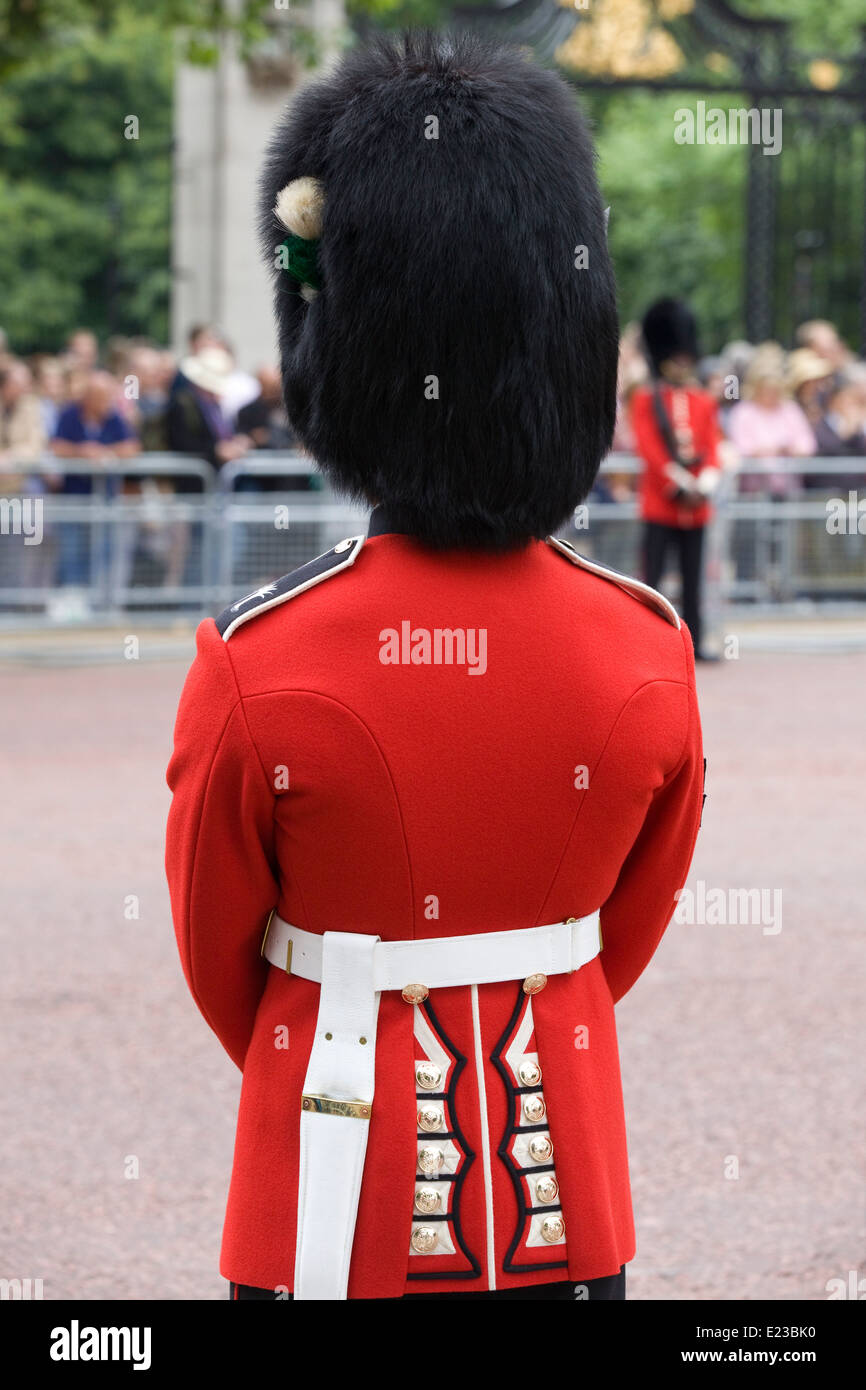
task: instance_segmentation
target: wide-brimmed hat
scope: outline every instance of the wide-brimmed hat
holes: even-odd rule
[[[805,347],[792,351],[788,358],[787,369],[788,382],[792,390],[796,390],[808,382],[823,379],[833,375],[834,369],[828,362],[812,349]]]
[[[233,362],[229,353],[223,347],[211,346],[202,349],[198,354],[184,358],[180,365],[180,372],[195,385],[204,390],[217,395],[224,395],[230,387],[229,379],[233,370]]]

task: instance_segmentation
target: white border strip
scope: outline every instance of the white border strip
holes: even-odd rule
[[[470,985],[471,992],[475,1060],[481,1124],[482,1148],[482,1162],[485,1191],[487,1263],[488,1269],[488,1289],[496,1290],[496,1273],[491,1159],[490,1149],[489,1122],[484,1071],[484,1059],[481,1040],[480,1016],[477,984]]]
[[[596,563],[579,554],[569,543],[551,536],[546,541],[563,554],[576,565],[609,580],[653,608],[672,623],[679,631],[681,627],[681,620],[675,608],[663,594],[637,579]]]

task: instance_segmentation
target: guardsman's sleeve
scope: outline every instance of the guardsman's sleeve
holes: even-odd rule
[[[173,796],[167,824],[166,865],[174,925],[185,977],[199,1009],[237,1066],[243,1066],[268,967],[259,954],[263,932],[278,896],[273,847],[274,790],[265,773],[249,731],[229,652],[212,619],[201,623],[197,632],[197,653],[184,685],[176,721],[173,752],[166,775]]]
[[[696,451],[701,461],[699,477],[703,485],[702,490],[712,490],[707,484],[714,486],[718,479],[720,467],[718,452],[720,433],[716,403],[708,395],[702,402],[702,412],[700,428],[696,435]]]
[[[678,891],[684,886],[693,855],[702,813],[704,785],[704,766],[701,729],[695,688],[693,651],[689,632],[684,625],[681,631],[686,653],[688,698],[682,752],[653,795],[640,830],[622,866],[614,890],[602,908],[601,921],[603,937],[602,966],[615,1003],[629,991],[650,961],[674,912]]]

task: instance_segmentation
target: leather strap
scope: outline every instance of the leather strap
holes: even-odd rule
[[[298,1217],[294,1290],[295,1300],[345,1300],[374,1089],[376,1030],[380,996],[373,983],[373,953],[379,938],[360,934],[326,932],[321,940],[321,993],[315,1035],[304,1083],[300,1129]]]
[[[414,939],[384,942],[375,937],[372,965],[374,990],[402,990],[407,984],[420,983],[429,989],[521,979],[535,973],[554,974],[572,972],[591,960],[600,950],[600,911],[580,919],[525,929],[451,937]],[[322,982],[323,943],[336,933],[317,934],[295,927],[274,914],[268,928],[262,954],[274,965],[313,982]]]

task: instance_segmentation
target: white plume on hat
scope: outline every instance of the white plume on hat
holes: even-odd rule
[[[304,176],[290,182],[278,193],[274,209],[275,215],[290,232],[306,240],[316,239],[321,236],[324,193],[321,183],[313,177]]]

